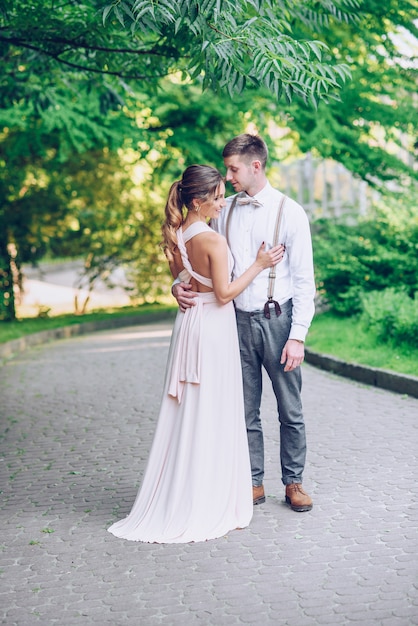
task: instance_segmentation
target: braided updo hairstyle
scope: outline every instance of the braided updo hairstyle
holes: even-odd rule
[[[183,173],[181,180],[174,182],[170,189],[165,209],[165,214],[166,218],[162,226],[162,231],[163,239],[162,244],[165,254],[170,262],[173,258],[173,253],[177,247],[177,241],[176,232],[184,221],[186,216],[184,211],[184,207],[189,211],[193,209],[192,201],[195,199],[204,202],[212,196],[216,195],[219,185],[223,182],[223,178],[219,171],[211,166],[203,165],[190,165]]]

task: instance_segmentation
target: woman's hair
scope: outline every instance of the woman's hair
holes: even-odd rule
[[[169,262],[173,257],[173,253],[177,246],[177,241],[176,232],[185,220],[184,207],[188,210],[193,210],[192,201],[196,199],[203,202],[216,194],[220,184],[224,180],[219,171],[212,167],[204,165],[191,165],[183,173],[181,180],[174,182],[170,189],[165,209],[165,220],[162,226],[162,232],[163,238],[162,245]]]
[[[239,155],[243,161],[250,162],[256,159],[260,161],[263,169],[265,169],[268,156],[268,150],[266,144],[259,136],[248,134],[241,134],[228,142],[224,148],[223,153],[224,158],[235,155]]]

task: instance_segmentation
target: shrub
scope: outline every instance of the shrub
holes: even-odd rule
[[[338,314],[348,316],[358,313],[362,310],[361,293],[384,290],[391,286],[404,291],[412,298],[418,290],[418,214],[416,208],[392,207],[387,206],[376,209],[373,214],[361,219],[355,224],[337,223],[329,218],[313,222],[312,229],[315,269],[318,292],[331,311]]]
[[[362,315],[362,319],[365,324],[377,333],[378,337],[387,342],[393,340],[408,343],[415,347],[418,347],[418,298],[411,298],[404,288],[397,288],[391,287],[384,290],[365,293],[361,294],[361,301],[363,310]]]

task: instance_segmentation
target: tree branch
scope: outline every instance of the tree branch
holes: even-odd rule
[[[126,53],[136,55],[149,55],[162,57],[167,56],[162,52],[154,50],[156,49],[138,50],[134,50],[130,48],[113,48],[100,46],[90,45],[85,42],[77,43],[77,40],[66,39],[57,37],[55,38],[50,38],[42,37],[43,42],[52,43],[52,44],[56,43],[68,45],[74,49],[81,49],[92,51],[99,51],[111,53],[119,53],[124,54]],[[16,46],[22,46],[27,48],[34,45],[18,37],[7,37],[1,34],[0,35],[0,39]],[[41,51],[47,54],[49,53],[40,47],[33,47],[30,49]]]
[[[34,45],[29,44],[20,40],[16,40],[21,47],[32,50],[45,55],[53,59],[58,63],[65,65],[74,69],[86,72],[90,72],[98,74],[114,76],[128,80],[157,80],[166,76],[171,72],[167,72],[162,74],[156,74],[154,71],[152,75],[128,74],[118,71],[113,71],[95,67],[84,66],[80,64],[76,63],[60,58],[60,54],[67,51],[62,51],[59,53],[54,53],[43,49]],[[10,42],[10,40],[0,35],[0,40],[2,40]],[[12,45],[17,45],[14,41]]]

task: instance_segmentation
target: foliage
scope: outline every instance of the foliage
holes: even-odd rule
[[[319,0],[307,2],[284,0],[249,0],[237,3],[232,0],[159,0],[118,0],[106,6],[98,0],[88,3],[60,3],[53,10],[41,0],[25,0],[17,6],[10,0],[4,3],[0,40],[7,46],[34,51],[35,55],[73,69],[115,76],[127,81],[150,81],[155,84],[164,76],[180,71],[192,79],[203,75],[204,85],[227,90],[231,93],[241,92],[247,84],[264,85],[278,98],[283,93],[290,99],[295,93],[316,104],[321,97],[336,95],[349,74],[346,64],[322,61],[323,52],[329,50],[323,41],[295,38],[291,25],[294,20],[318,28],[332,16],[335,20],[353,20],[360,0]],[[103,9],[103,27],[97,18]]]
[[[231,95],[239,93],[248,85],[264,86],[279,99],[283,93],[290,101],[295,94],[316,105],[321,97],[334,94],[348,76],[346,64],[323,63],[322,58],[326,45],[318,40],[296,39],[290,23],[296,20],[311,28],[318,26],[331,15],[336,19],[348,21],[354,19],[354,12],[359,6],[358,0],[349,0],[306,2],[283,0],[249,0],[238,3],[233,0],[207,0],[200,2],[193,0],[161,0],[157,3],[150,0],[125,0],[111,3],[104,10],[105,23],[112,17],[117,19],[125,29],[130,27],[140,49],[151,49],[153,54],[165,55],[166,71],[182,69],[184,75],[196,78],[203,74],[204,86],[226,89]]]
[[[360,296],[362,292],[379,291],[391,286],[403,287],[411,298],[418,290],[418,214],[415,208],[407,209],[398,197],[395,208],[389,204],[376,208],[375,214],[364,219],[354,225],[340,224],[327,220],[321,220],[313,225],[313,238],[316,273],[319,294],[333,311],[345,315],[353,315],[362,309]]]
[[[0,319],[14,318],[13,294],[10,289],[12,270],[10,254],[16,250],[13,269],[16,275],[22,262],[35,262],[46,253],[85,255],[86,277],[91,287],[98,273],[105,278],[116,264],[129,264],[136,294],[151,299],[166,289],[169,281],[165,261],[158,246],[164,199],[169,184],[190,162],[207,162],[221,168],[220,153],[226,140],[251,125],[264,135],[275,155],[274,135],[269,126],[287,123],[303,151],[314,148],[325,156],[332,156],[371,181],[414,175],[402,160],[390,153],[391,145],[404,144],[415,131],[412,112],[415,77],[408,65],[396,63],[398,54],[388,35],[402,26],[414,33],[414,5],[406,0],[388,0],[384,7],[375,0],[279,0],[247,0],[238,4],[228,0],[125,0],[106,5],[103,1],[46,3],[40,0],[2,0],[0,7],[0,205]],[[357,302],[358,285],[350,276],[358,245],[361,259],[369,252],[353,235],[352,255],[337,259],[325,278],[331,300],[342,279],[342,300]],[[386,273],[379,277],[385,252],[388,266],[395,260],[382,242],[371,272],[377,289],[385,287]],[[322,96],[329,102],[315,113],[313,106]],[[344,101],[333,104],[341,85]],[[376,127],[387,143],[379,148]],[[413,262],[401,271],[412,274],[416,267]],[[346,63],[350,65],[353,81],[348,83]],[[327,260],[328,252],[319,248],[317,254]],[[359,274],[369,269],[366,262],[358,267]],[[212,88],[201,94],[200,86]]]
[[[375,186],[384,186],[385,181],[395,181],[397,188],[411,178],[417,178],[418,170],[412,166],[416,159],[417,114],[416,109],[417,77],[415,58],[418,53],[418,6],[415,0],[362,0],[361,15],[357,21],[332,23],[332,27],[325,26],[317,37],[326,41],[338,59],[349,64],[352,79],[342,87],[340,102],[330,101],[326,106],[321,103],[316,111],[296,101],[286,108],[289,118],[289,125],[298,135],[300,149],[304,152],[313,149],[323,157],[331,157]]]
[[[84,271],[78,286],[88,290],[93,288],[97,277],[111,286],[110,275],[116,267],[124,268],[128,275],[131,295],[136,300],[152,300],[168,292],[171,279],[165,257],[159,246],[165,201],[169,186],[181,173],[187,164],[201,162],[221,166],[221,149],[226,139],[237,127],[240,114],[237,105],[203,95],[200,89],[191,85],[177,85],[167,81],[156,105],[151,95],[141,94],[142,110],[136,114],[141,128],[141,142],[131,136],[123,149],[117,153],[104,149],[75,154],[62,165],[40,160],[32,164],[32,184],[27,186],[25,197],[28,205],[43,208],[45,212],[33,213],[36,221],[24,220],[27,230],[22,236],[21,257],[25,262],[39,258],[46,253],[50,256],[84,256]],[[22,222],[17,198],[12,208],[18,224]],[[51,205],[46,204],[42,194],[46,196]],[[43,180],[42,189],[35,183]],[[78,305],[81,311],[84,303],[78,301]],[[242,129],[246,120],[242,117]]]
[[[257,126],[270,120],[272,126],[285,120],[288,130],[292,129],[294,141],[302,153],[310,151],[325,158],[331,157],[373,185],[387,190],[386,181],[392,181],[391,189],[397,189],[417,177],[418,171],[414,166],[416,155],[416,108],[417,74],[414,68],[413,45],[417,54],[417,32],[418,6],[411,0],[390,0],[383,5],[375,0],[362,0],[351,19],[342,12],[337,20],[322,12],[321,3],[316,3],[316,13],[311,5],[298,2],[275,4],[282,18],[288,15],[293,37],[299,42],[312,37],[328,44],[333,55],[350,66],[352,78],[341,87],[341,102],[329,98],[319,103],[318,110],[305,104],[296,91],[292,102],[288,104],[284,98],[280,102],[264,83],[250,80],[251,69],[246,68],[247,86],[255,85],[245,92],[246,98],[243,102],[244,111],[258,110],[253,117]],[[232,38],[237,31],[242,9],[245,13],[250,3],[241,3],[238,11],[231,11],[233,26],[228,35]],[[134,3],[138,12],[151,10],[148,0]],[[170,16],[174,14],[179,6],[184,9],[184,2],[170,2]],[[253,26],[264,30],[264,18],[261,12]],[[224,7],[228,3],[205,2],[205,8]],[[280,28],[280,16],[276,15],[268,27]],[[203,16],[196,29],[211,29]],[[128,22],[132,17],[124,16],[122,9],[118,19]],[[324,51],[324,59],[332,63],[331,53]],[[268,13],[270,4],[262,2],[264,8]],[[141,30],[142,22],[133,26]],[[259,41],[260,36],[254,36],[253,41]]]
[[[145,136],[147,123],[151,135],[153,124],[138,119],[137,110],[142,108],[141,95],[154,93],[164,77],[203,77],[205,85],[231,92],[244,89],[247,79],[253,84],[265,84],[277,98],[282,88],[288,98],[296,93],[315,103],[324,95],[334,96],[349,74],[345,66],[321,61],[324,45],[313,41],[299,41],[293,38],[287,23],[291,16],[306,20],[303,8],[293,10],[290,3],[245,3],[230,12],[230,1],[198,4],[192,0],[152,2],[136,1],[130,10],[127,2],[116,2],[106,8],[102,1],[45,3],[41,0],[3,0],[0,6],[0,58],[2,65],[0,81],[0,224],[3,235],[0,248],[0,319],[13,319],[15,312],[10,290],[10,244],[17,249],[16,268],[24,260],[34,261],[47,250],[51,225],[56,224],[62,232],[68,221],[79,222],[77,199],[83,204],[76,176],[71,172],[79,154],[98,154],[106,149],[115,152],[129,138],[130,145],[143,157],[154,150]],[[120,251],[133,246],[129,234],[112,238],[111,229],[132,210],[121,207],[118,219],[111,213],[106,231],[106,207],[101,202],[102,229],[91,229],[93,251],[89,262],[93,281],[96,269],[107,272],[106,263],[113,261],[118,241]],[[321,14],[333,13],[337,19],[347,19],[357,0],[328,0],[318,9]],[[149,244],[139,250],[143,269],[161,258],[150,246],[157,236],[154,225],[143,220],[144,232],[149,233]],[[136,23],[132,32],[121,26],[124,16]],[[253,43],[256,35],[259,48],[256,55]],[[228,33],[236,26],[240,26],[232,38]],[[173,143],[183,145],[180,135]],[[81,221],[91,221],[84,212]],[[100,239],[103,245],[99,256]]]
[[[4,244],[0,258],[5,258],[12,243],[17,252],[16,265],[17,269],[25,262],[35,263],[46,253],[63,253],[71,256],[81,254],[97,254],[98,244],[94,240],[95,230],[92,223],[99,224],[101,231],[100,247],[106,242],[117,242],[118,238],[112,228],[119,227],[123,218],[131,208],[121,201],[124,189],[131,185],[129,177],[125,174],[116,154],[103,149],[84,153],[81,157],[75,153],[62,164],[56,157],[56,152],[51,148],[45,156],[20,157],[20,166],[0,173],[0,180],[4,176],[4,187],[9,187],[3,197],[0,212],[0,220],[4,220]],[[115,245],[106,251],[106,257],[115,257]],[[2,319],[9,319],[11,311],[3,311]],[[7,149],[7,140],[0,147]]]
[[[418,349],[418,297],[411,298],[406,291],[407,290],[397,287],[390,287],[381,291],[374,291],[362,294],[362,318],[365,325],[376,333],[377,337],[385,342],[392,340],[408,343]]]
[[[155,244],[148,246],[142,225],[143,215],[134,194],[134,184],[132,180],[132,171],[135,166],[136,155],[132,164],[125,155],[104,150],[82,154],[81,158],[69,161],[65,168],[65,177],[71,188],[71,196],[67,205],[68,210],[64,218],[52,232],[44,228],[44,236],[48,237],[48,250],[50,254],[80,256],[84,256],[84,268],[76,286],[90,293],[98,277],[109,286],[113,286],[111,276],[114,269],[132,261],[139,240],[145,254],[152,254]],[[76,310],[83,312],[88,302],[77,301]]]
[[[224,95],[217,96],[211,93],[203,93],[198,85],[165,80],[161,82],[161,88],[157,98],[151,95],[143,102],[152,112],[144,130],[144,140],[149,149],[153,148],[159,151],[158,161],[152,160],[153,169],[157,172],[162,172],[170,178],[177,178],[187,165],[194,163],[207,163],[223,169],[222,150],[227,140],[245,129],[249,121],[257,119],[252,113],[251,108],[258,109],[259,101],[251,94],[237,96],[232,100]],[[268,129],[260,122],[261,131]]]
[[[35,261],[46,251],[49,234],[56,224],[63,224],[69,213],[69,205],[74,191],[71,187],[71,176],[65,176],[73,163],[80,164],[78,154],[91,150],[116,149],[123,144],[126,135],[139,136],[134,116],[123,110],[121,99],[106,78],[87,75],[59,63],[33,46],[19,43],[19,37],[25,37],[23,24],[47,39],[48,24],[56,20],[49,6],[37,10],[33,2],[23,3],[18,8],[11,2],[5,3],[0,21],[0,56],[2,67],[0,82],[0,221],[2,237],[0,248],[0,265],[5,273],[10,265],[10,245],[16,250],[16,268],[24,261]],[[7,285],[0,285],[0,320],[14,319],[15,309],[8,296]],[[74,5],[74,20],[69,19],[66,24],[70,30],[78,15]],[[62,9],[67,18],[71,5],[67,5],[67,9]]]

